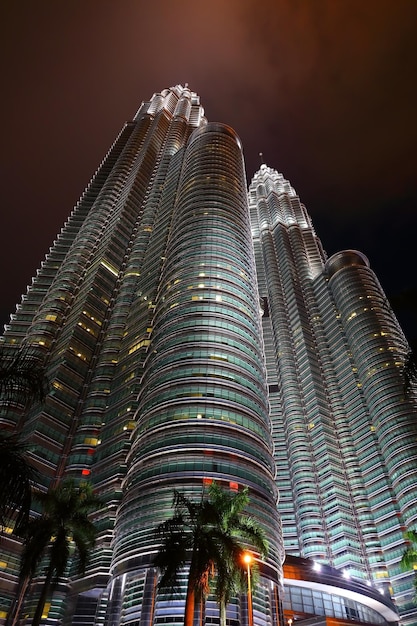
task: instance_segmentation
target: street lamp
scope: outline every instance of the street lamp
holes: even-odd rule
[[[253,626],[253,613],[252,600],[251,579],[250,566],[253,560],[252,555],[248,552],[244,552],[242,559],[245,564],[246,564],[247,568],[247,594],[248,616],[248,626]]]

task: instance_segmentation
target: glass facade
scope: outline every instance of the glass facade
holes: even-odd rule
[[[230,491],[249,487],[251,515],[263,526],[269,541],[269,556],[263,565],[258,602],[270,606],[267,616],[257,618],[258,626],[279,624],[273,589],[281,587],[283,552],[279,517],[261,325],[242,151],[238,135],[224,124],[208,124],[197,95],[181,85],[154,95],[124,128],[55,241],[2,339],[10,348],[29,345],[46,367],[52,387],[43,407],[34,407],[24,420],[16,408],[3,414],[5,422],[17,424],[33,446],[32,458],[41,473],[41,488],[57,483],[64,475],[91,481],[106,505],[95,515],[100,535],[86,576],[80,579],[69,569],[69,584],[58,587],[48,611],[48,623],[133,624],[174,624],[183,621],[186,574],[177,600],[157,591],[157,575],[151,563],[158,548],[154,528],[171,514],[174,488],[197,500],[213,479]],[[6,566],[8,585],[2,591],[2,610],[5,614],[12,597],[18,569],[15,540],[10,539]],[[40,588],[36,579],[24,610],[30,617]],[[245,602],[237,598],[230,608],[240,615]]]
[[[231,491],[249,487],[251,515],[265,528],[270,548],[267,560],[260,563],[260,580],[253,597],[254,626],[282,626],[282,601],[287,614],[292,605],[306,614],[324,615],[317,607],[331,604],[330,616],[384,624],[384,609],[372,604],[376,594],[392,595],[402,614],[402,625],[416,623],[411,574],[401,572],[399,563],[405,547],[403,532],[417,522],[417,435],[415,397],[404,396],[401,369],[408,346],[366,257],[357,251],[345,251],[327,258],[306,210],[288,181],[264,164],[254,177],[247,197],[241,142],[231,127],[206,121],[198,95],[181,85],[154,95],[122,130],[63,227],[6,328],[3,341],[9,350],[29,347],[46,367],[51,386],[45,403],[25,415],[20,404],[0,408],[3,428],[17,428],[31,442],[31,459],[40,472],[42,490],[66,476],[91,481],[106,505],[94,516],[100,533],[86,576],[79,578],[71,565],[45,609],[45,623],[86,626],[182,624],[187,572],[183,571],[179,594],[175,599],[157,589],[158,575],[151,563],[158,547],[153,528],[171,515],[174,488],[197,500],[213,479]],[[305,557],[341,570],[353,579],[372,585],[370,593],[349,602],[327,596],[331,591],[291,583],[283,595],[284,546],[288,558]],[[17,584],[19,543],[9,531],[2,538],[0,622],[4,621]],[[249,620],[245,595],[233,599],[227,610],[229,626],[245,626]],[[218,624],[218,607],[211,596],[195,617],[199,624]],[[43,576],[34,581],[24,609],[30,620]]]
[[[283,602],[285,622],[290,623],[306,621],[307,624],[333,624],[336,618],[338,624],[351,624],[349,623],[392,625],[397,623],[398,617],[395,606],[387,594],[382,594],[376,589],[370,585],[348,577],[343,573],[335,569],[310,560],[288,555],[284,565],[284,597]]]
[[[266,354],[281,514],[286,552],[329,564],[360,580],[371,582],[384,592],[392,594],[403,616],[403,624],[415,623],[412,576],[401,571],[399,562],[406,547],[402,532],[416,523],[417,437],[415,397],[405,397],[401,371],[408,346],[384,293],[364,255],[355,251],[345,251],[327,258],[304,207],[293,189],[281,174],[263,165],[250,184],[249,196],[260,296],[264,304],[263,329]]]
[[[332,593],[291,585],[286,585],[284,595],[284,609],[290,613],[299,615],[316,616],[320,615],[342,619],[350,619],[358,621],[362,623],[379,624],[389,624],[386,619],[376,611],[366,605],[351,599]],[[368,598],[364,598],[365,603]]]

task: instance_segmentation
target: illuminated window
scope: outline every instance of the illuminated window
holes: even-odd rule
[[[98,444],[98,438],[92,437],[88,437],[84,439],[84,444],[89,445],[90,445],[94,446]]]
[[[149,345],[150,344],[150,340],[148,339],[142,339],[142,340],[138,342],[131,347],[129,351],[129,355],[133,353],[139,349],[145,346],[145,347]]]

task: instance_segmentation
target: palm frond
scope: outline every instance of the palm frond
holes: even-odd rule
[[[51,520],[41,517],[30,520],[26,528],[25,532],[23,550],[21,558],[20,571],[21,578],[29,577],[33,577],[40,562],[51,539],[54,529]]]
[[[0,525],[5,526],[8,519],[13,520],[16,534],[21,534],[24,527],[28,522],[32,496],[32,485],[37,476],[37,472],[29,463],[25,455],[30,447],[15,434],[0,433]]]
[[[158,552],[155,557],[153,562],[154,566],[160,570],[161,574],[159,585],[160,589],[169,589],[174,593],[178,592],[179,584],[179,576],[182,568],[184,568],[189,554],[189,542],[187,537],[178,532],[174,532],[169,536],[167,535],[163,541]]]
[[[70,542],[66,528],[62,527],[58,532],[58,535],[51,541],[50,560],[50,567],[54,573],[55,580],[57,580],[64,575],[67,567],[70,555]]]
[[[246,540],[254,546],[259,552],[261,557],[265,557],[268,551],[268,541],[267,541],[264,529],[250,516],[241,516],[236,526],[236,533],[240,535],[242,539]]]
[[[50,567],[57,577],[63,576],[71,554],[71,540],[73,542],[81,571],[85,568],[90,551],[94,545],[97,530],[93,522],[88,518],[88,514],[102,504],[100,500],[94,496],[91,486],[84,483],[77,484],[72,480],[67,480],[46,492],[36,492],[34,496],[41,506],[43,515],[30,521],[27,528],[22,559],[21,575],[28,575],[33,576],[43,556],[49,550]]]
[[[403,570],[407,570],[414,569],[417,565],[417,530],[409,530],[403,533],[404,539],[409,543],[409,547],[404,552],[400,563]]]
[[[16,401],[24,403],[26,407],[35,401],[43,401],[48,391],[49,386],[41,360],[38,354],[31,348],[17,348],[2,345],[0,348],[0,397],[3,402],[7,402]]]
[[[76,551],[78,568],[78,573],[83,574],[86,568],[90,554],[96,543],[97,529],[95,524],[83,515],[74,516],[72,527],[72,539],[74,543]]]
[[[262,556],[267,553],[267,543],[264,532],[254,520],[243,511],[249,502],[248,489],[232,493],[224,490],[215,483],[211,483],[207,500],[203,493],[201,501],[193,501],[180,492],[175,491],[173,501],[174,515],[157,526],[155,531],[160,547],[152,563],[159,569],[161,575],[159,583],[160,588],[170,589],[173,594],[178,590],[179,574],[189,562],[189,587],[202,598],[210,592],[211,581],[215,579],[215,593],[224,615],[225,606],[233,594],[246,586],[245,569],[242,565],[243,542],[257,548]],[[256,579],[256,564],[251,569]]]

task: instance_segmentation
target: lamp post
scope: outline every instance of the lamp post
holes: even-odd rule
[[[248,626],[253,626],[253,613],[252,598],[251,581],[251,577],[250,566],[253,560],[252,554],[245,552],[242,558],[247,567],[247,595],[248,617]]]

